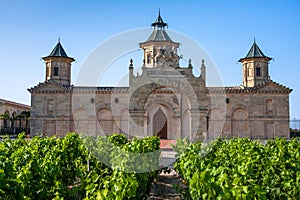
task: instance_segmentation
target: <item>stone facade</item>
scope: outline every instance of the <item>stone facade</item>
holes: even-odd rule
[[[165,29],[166,25],[160,15],[152,25],[155,29],[146,41],[139,45],[144,51],[144,61],[141,74],[133,75],[134,65],[131,59],[129,67],[129,87],[81,87],[70,85],[71,63],[75,60],[67,56],[59,41],[49,56],[43,58],[46,63],[46,81],[30,89],[31,97],[31,130],[33,135],[38,132],[50,135],[55,134],[62,136],[71,131],[92,135],[103,135],[115,133],[125,133],[128,137],[135,136],[142,137],[146,136],[157,135],[164,139],[174,139],[186,137],[192,140],[197,139],[213,139],[219,137],[245,137],[267,139],[265,138],[284,137],[289,138],[289,95],[292,90],[275,82],[270,79],[268,67],[270,58],[264,55],[255,42],[246,57],[241,59],[243,82],[241,86],[231,87],[206,87],[206,70],[205,61],[202,59],[201,75],[197,77],[192,73],[193,66],[190,61],[187,67],[178,66],[180,58],[177,54],[178,43],[172,41]]]

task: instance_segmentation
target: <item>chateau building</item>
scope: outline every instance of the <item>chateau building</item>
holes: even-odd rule
[[[103,135],[115,133],[123,133],[129,136],[148,136],[157,135],[164,139],[175,139],[185,137],[192,139],[213,139],[219,137],[245,137],[267,139],[265,138],[284,137],[289,138],[289,95],[292,90],[273,81],[269,75],[269,62],[271,58],[264,55],[255,41],[246,56],[238,61],[242,64],[242,86],[228,87],[207,87],[206,82],[206,68],[204,59],[202,62],[200,76],[194,76],[191,62],[186,66],[180,66],[178,52],[179,43],[172,40],[166,32],[166,24],[159,14],[153,25],[153,31],[146,41],[140,43],[140,47],[144,52],[144,60],[141,74],[133,74],[134,67],[132,59],[129,65],[129,87],[84,87],[71,85],[71,67],[74,59],[68,56],[59,41],[49,56],[44,57],[46,76],[45,81],[27,90],[31,93],[31,132],[34,136],[37,132],[49,135],[55,134],[62,136],[71,131],[80,132],[91,135]]]
[[[29,128],[30,106],[24,104],[11,101],[3,99],[0,99],[0,134],[4,135],[5,134],[13,134],[23,132],[28,132]]]

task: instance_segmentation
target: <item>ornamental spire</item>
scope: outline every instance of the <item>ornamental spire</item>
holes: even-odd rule
[[[151,26],[153,26],[155,28],[163,28],[167,26],[167,23],[164,22],[160,14],[160,8],[158,11],[158,16],[154,23],[151,24]]]

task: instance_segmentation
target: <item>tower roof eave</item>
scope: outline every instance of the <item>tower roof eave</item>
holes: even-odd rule
[[[274,58],[271,58],[266,56],[264,57],[250,57],[240,58],[238,61],[238,62],[242,62],[247,60],[258,59],[264,59],[268,61],[272,60]]]
[[[179,47],[180,43],[175,42],[171,40],[169,41],[147,41],[139,43],[140,47],[142,48],[147,45],[151,45],[152,43],[156,44],[154,43],[169,43],[173,44],[177,47]]]
[[[73,62],[76,60],[74,58],[70,57],[55,56],[46,56],[41,58],[45,61],[52,58],[60,58],[61,59],[62,58],[67,60],[71,60],[69,61]]]

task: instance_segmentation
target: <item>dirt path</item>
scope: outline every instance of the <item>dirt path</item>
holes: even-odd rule
[[[182,185],[182,181],[179,176],[178,176],[174,170],[172,170],[171,173],[167,174],[168,173],[161,173],[154,182],[151,190],[149,200],[178,200],[182,199],[180,196],[179,192],[177,192],[174,188],[175,185]]]

